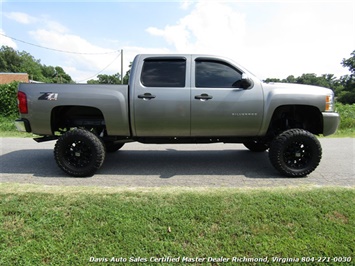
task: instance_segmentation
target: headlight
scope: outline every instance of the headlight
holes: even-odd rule
[[[329,112],[333,112],[334,110],[334,96],[332,93],[331,95],[327,95],[325,98],[325,111]]]

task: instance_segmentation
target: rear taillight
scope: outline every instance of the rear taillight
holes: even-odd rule
[[[18,91],[18,104],[19,112],[22,114],[26,114],[28,113],[27,98],[27,97],[25,93],[20,91],[19,93]]]

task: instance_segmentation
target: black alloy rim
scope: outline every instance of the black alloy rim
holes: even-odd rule
[[[67,145],[64,156],[66,161],[68,162],[68,164],[76,168],[82,168],[87,166],[90,164],[92,156],[92,151],[91,147],[84,142],[79,140],[75,141],[74,141]]]
[[[287,166],[291,168],[299,170],[302,169],[306,168],[309,164],[311,160],[312,156],[312,154],[310,146],[304,142],[300,141],[296,141],[291,143],[291,144],[287,146],[284,152],[284,161]]]

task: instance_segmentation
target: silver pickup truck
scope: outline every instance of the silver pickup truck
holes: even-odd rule
[[[336,131],[340,120],[338,113],[334,112],[334,95],[330,89],[312,86],[289,84],[265,84],[244,68],[234,62],[223,57],[180,54],[182,55],[137,55],[133,61],[129,85],[34,84],[19,84],[18,99],[21,118],[15,121],[18,130],[30,132],[42,136],[34,140],[39,141],[57,140],[54,153],[57,164],[67,174],[80,177],[91,176],[102,166],[107,152],[115,152],[128,142],[137,141],[143,143],[243,143],[250,151],[263,152],[269,149],[269,157],[272,165],[285,176],[303,177],[315,170],[321,160],[322,150],[319,142],[315,135],[330,135]]]

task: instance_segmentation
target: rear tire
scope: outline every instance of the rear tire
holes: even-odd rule
[[[105,148],[101,140],[92,132],[82,129],[74,129],[63,134],[58,140],[55,146],[54,151],[55,160],[60,168],[69,175],[77,177],[88,177],[94,175],[98,169],[102,166],[105,158]]]
[[[319,140],[311,133],[302,129],[290,129],[280,134],[272,141],[269,152],[270,163],[283,175],[291,177],[305,177],[316,169],[320,162],[322,155],[322,149]]]

